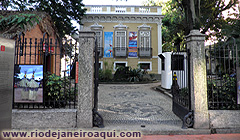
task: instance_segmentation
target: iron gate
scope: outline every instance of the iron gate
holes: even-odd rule
[[[95,40],[94,57],[95,57],[94,70],[95,68],[94,73],[94,99],[93,116],[93,126],[100,127],[98,128],[102,128],[104,127],[103,120],[102,116],[98,113],[98,94],[99,78],[99,61],[100,49],[98,49],[97,42],[97,40]]]
[[[14,92],[13,99],[13,108],[20,109],[28,109],[32,108],[36,109],[49,108],[77,108],[77,81],[75,73],[77,62],[78,51],[76,42],[75,44],[70,40],[65,39],[65,43],[62,43],[62,40],[54,39],[52,38],[45,32],[42,38],[25,38],[24,33],[20,33],[16,40],[15,47],[15,59],[14,72],[15,70],[14,79],[14,90],[19,89],[19,92]],[[21,68],[23,68],[23,65],[29,66],[30,69],[36,65],[43,67],[43,78],[40,80],[36,78],[33,80],[39,83],[39,87],[43,92],[41,93],[37,92],[37,96],[35,100],[31,100],[27,98],[23,99],[21,93],[23,90],[26,91],[32,90],[27,87],[20,86],[20,82],[23,77],[22,75]],[[26,81],[32,79],[26,76]],[[40,90],[38,89],[32,89],[35,90]]]
[[[186,128],[193,127],[193,112],[191,109],[191,98],[190,79],[190,54],[189,50],[188,50],[184,52],[176,51],[178,52],[173,52],[171,58],[171,69],[173,73],[173,78],[171,92],[173,96],[172,105],[172,110],[183,122],[183,128]]]

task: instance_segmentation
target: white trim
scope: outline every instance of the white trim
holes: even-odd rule
[[[116,30],[116,29],[121,30],[127,30],[128,26],[122,24],[122,23],[118,23],[120,24],[114,26],[113,28]]]
[[[157,56],[152,56],[152,58],[160,58]]]
[[[103,61],[99,61],[100,64],[101,62],[101,66],[100,69],[103,69]]]
[[[150,61],[138,61],[138,64],[142,63],[146,63],[144,64],[149,63],[150,65],[150,69],[146,70],[148,71],[152,71],[152,62]]]
[[[152,38],[151,37],[151,30],[138,30],[139,34],[138,32],[139,43],[139,47],[137,48],[153,48],[151,46],[151,42]],[[147,35],[146,37],[146,33],[149,33],[148,37]],[[147,40],[149,40],[148,44],[147,41]],[[140,45],[143,44],[143,46]],[[140,27],[139,29],[141,29]],[[143,41],[142,39],[143,37]]]
[[[161,27],[162,23],[158,24],[158,55],[161,54],[162,54],[162,33],[161,29],[162,31]],[[158,74],[161,74],[161,60],[162,59],[158,58]],[[162,22],[161,20],[160,22]]]
[[[94,24],[90,26],[91,30],[102,30],[104,28],[101,24],[100,26],[96,21]]]
[[[82,20],[81,21],[83,24],[87,22],[91,22],[91,23],[95,22],[108,23],[118,22],[125,23],[154,23],[161,24],[161,19],[165,16],[159,15],[154,16],[148,15],[144,15],[143,13],[138,15],[125,15],[125,13],[121,13],[121,15],[107,14],[106,15],[100,14],[86,14],[86,16],[83,16]]]
[[[116,68],[116,63],[125,63],[125,66],[128,66],[128,62],[126,61],[114,61],[114,65],[113,70],[116,71],[115,66]]]
[[[119,46],[121,48],[126,48],[127,46],[127,31],[125,30],[114,30],[114,47],[117,47],[118,46],[117,43],[119,43]],[[124,36],[120,36],[116,34],[119,32],[124,32]],[[117,42],[117,38],[119,37],[119,42]],[[122,44],[122,40],[124,39],[124,44]]]
[[[148,25],[147,26],[144,22],[144,24],[137,27],[139,31],[140,30],[151,30],[152,27]]]

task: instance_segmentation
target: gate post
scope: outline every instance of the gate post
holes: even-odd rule
[[[77,116],[77,127],[80,128],[89,128],[93,127],[93,111],[92,113],[93,105],[94,84],[94,56],[95,36],[95,32],[87,31],[80,31],[79,34],[79,41],[78,39],[79,45],[79,60],[78,58],[79,63],[79,67],[78,74],[79,72],[78,83],[78,97]]]
[[[187,47],[190,51],[191,55],[190,62],[190,72],[191,92],[191,106],[194,113],[194,125],[193,127],[197,129],[205,129],[209,128],[209,115],[208,111],[207,92],[207,86],[206,69],[205,50],[204,45],[205,35],[200,33],[198,30],[191,30],[189,35],[186,37]]]

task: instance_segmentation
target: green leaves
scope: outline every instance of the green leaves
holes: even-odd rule
[[[28,23],[32,27],[34,22],[39,23],[40,17],[39,17],[35,14],[18,13],[15,13],[17,14],[13,14],[5,17],[4,16],[0,16],[0,31],[5,31],[9,30],[13,27],[21,27],[23,30]]]
[[[74,92],[78,90],[73,87],[72,86],[70,80],[71,80],[70,77],[62,77],[55,75],[57,74],[53,74],[47,73],[49,74],[45,74],[45,85],[44,92],[46,96],[44,97],[51,103],[49,104],[46,103],[47,106],[58,107],[63,107],[66,105],[66,101],[74,101],[76,96],[77,95],[73,95],[77,93]]]
[[[66,33],[67,34],[69,35],[74,32],[75,32],[75,27],[72,25],[71,20],[77,21],[80,25],[82,17],[86,10],[84,9],[83,8],[82,0],[60,0],[62,1],[56,0],[20,0],[22,1],[16,0],[6,0],[1,6],[0,4],[0,8],[5,9],[8,7],[12,7],[10,8],[14,10],[25,11],[33,11],[33,10],[46,12],[50,15],[60,35],[60,37],[64,37]],[[36,17],[30,14],[26,14],[28,15],[18,15],[17,20],[20,27],[23,28],[27,23],[32,26],[35,22],[39,23],[40,18],[33,18]],[[9,24],[9,23],[8,19],[4,19],[4,24],[0,23],[1,28],[7,29],[11,28],[12,24]],[[24,16],[24,19],[20,18]],[[11,23],[15,23],[17,21],[15,21]],[[0,19],[1,21],[1,16]]]
[[[211,79],[207,79],[207,87],[208,99],[210,103],[209,105],[209,109],[236,109],[236,102],[235,97],[237,93],[236,92],[236,77],[232,77],[228,74],[226,74],[221,76],[222,78]],[[210,104],[212,103],[215,103],[215,105]],[[217,104],[218,104],[218,106],[214,106]]]

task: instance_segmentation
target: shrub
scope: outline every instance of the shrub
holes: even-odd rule
[[[66,77],[60,78],[62,77],[55,75],[57,74],[51,74],[47,73],[49,74],[45,74],[45,85],[44,89],[45,97],[45,105],[49,107],[65,107],[69,101],[74,101],[75,95],[75,90],[78,90],[71,86],[70,77]]]

